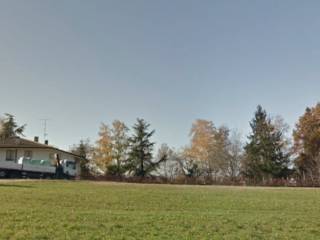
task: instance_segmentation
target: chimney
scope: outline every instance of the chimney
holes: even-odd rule
[[[37,136],[34,137],[34,142],[39,142],[39,137]]]
[[[45,145],[48,145],[49,143],[49,141],[47,140],[45,140]]]

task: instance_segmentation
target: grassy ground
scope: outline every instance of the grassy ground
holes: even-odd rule
[[[301,239],[320,239],[320,189],[251,188],[234,187],[215,187],[117,184],[109,183],[48,181],[32,182],[10,182],[0,182],[0,239],[171,239]]]

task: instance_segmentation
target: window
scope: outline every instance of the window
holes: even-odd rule
[[[31,160],[32,158],[32,151],[28,150],[27,149],[24,153],[24,158]]]
[[[6,153],[6,160],[9,161],[16,161],[17,155],[17,151],[15,150],[7,150]]]
[[[66,167],[71,169],[76,170],[76,166],[75,162],[69,161],[66,162]]]

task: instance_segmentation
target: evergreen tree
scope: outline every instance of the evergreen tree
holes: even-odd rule
[[[23,133],[26,125],[18,126],[14,116],[10,114],[6,113],[4,119],[1,119],[0,124],[0,139],[5,139],[11,137],[22,135],[23,137]]]
[[[285,141],[283,139],[283,132],[272,124],[271,119],[267,115],[266,111],[259,105],[257,108],[254,119],[251,121],[250,125],[252,129],[252,134],[248,137],[249,141],[245,147],[246,155],[244,174],[248,177],[255,180],[255,182],[267,179],[284,177],[283,173],[287,171],[289,160],[288,154],[284,152],[285,145]]]
[[[150,141],[150,139],[153,135],[155,131],[148,131],[150,125],[142,119],[137,119],[137,123],[133,127],[133,132],[134,130],[133,136],[129,138],[129,157],[126,165],[129,172],[135,176],[144,177],[148,175],[159,166],[160,162],[164,161],[165,157],[156,162],[152,162],[152,154],[153,148],[155,143]]]
[[[80,163],[81,175],[84,176],[88,176],[89,174],[89,168],[88,163],[89,165],[89,160],[93,152],[93,148],[90,143],[89,140],[85,140],[81,139],[79,143],[79,144],[73,146],[71,150],[71,152],[79,156],[80,156]]]

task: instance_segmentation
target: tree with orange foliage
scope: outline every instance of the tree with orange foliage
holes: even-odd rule
[[[190,146],[185,149],[184,154],[185,158],[190,160],[194,166],[196,166],[197,170],[201,175],[213,177],[214,175],[215,179],[219,174],[223,174],[226,169],[227,165],[227,160],[228,150],[227,152],[228,138],[229,130],[225,127],[216,128],[212,121],[197,119],[193,124],[190,132],[191,142]]]
[[[295,162],[295,166],[302,180],[306,181],[310,181],[313,183],[320,183],[320,102],[315,107],[307,108],[303,116],[300,117],[299,121],[296,125],[293,135],[294,141],[294,152],[296,156]]]
[[[108,125],[102,123],[100,127],[99,133],[99,138],[96,143],[96,146],[94,154],[94,158],[95,162],[101,169],[101,170],[106,171],[107,168],[111,163],[113,159],[112,150],[112,142],[111,131]]]

